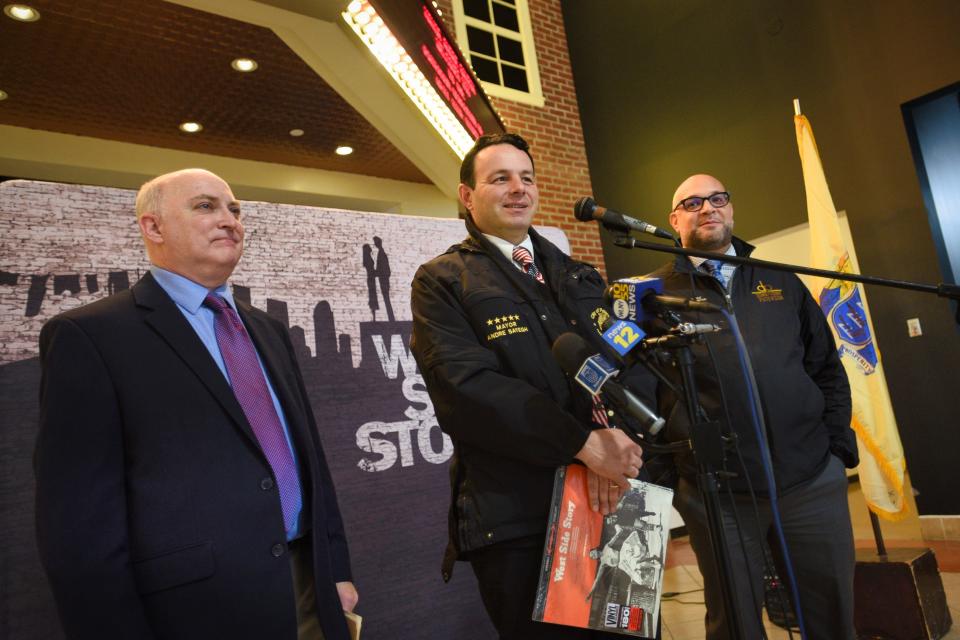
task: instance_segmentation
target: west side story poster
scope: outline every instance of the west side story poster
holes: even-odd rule
[[[586,467],[574,464],[557,470],[548,537],[546,542],[534,619],[547,622],[648,638],[655,637],[660,606],[673,491],[667,488],[631,479],[631,489],[622,496],[615,512],[606,516],[590,510],[586,488]]]

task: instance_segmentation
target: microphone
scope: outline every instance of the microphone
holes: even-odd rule
[[[639,421],[651,436],[656,436],[665,424],[665,420],[653,412],[639,399],[624,386],[614,379],[619,372],[616,368],[588,345],[584,339],[575,333],[567,332],[558,337],[552,347],[553,356],[563,371],[575,379],[582,387],[595,396],[601,395],[615,406]]]
[[[606,227],[623,231],[634,230],[653,235],[657,237],[676,241],[671,233],[643,221],[600,206],[590,197],[582,197],[575,203],[574,208],[575,217],[579,220],[584,221],[598,220]]]
[[[717,312],[721,311],[721,307],[702,299],[662,295],[663,285],[661,279],[645,277],[632,277],[617,280],[604,290],[604,300],[612,307],[613,315],[618,319],[638,322],[648,319],[650,314],[655,314],[663,308],[686,311]]]

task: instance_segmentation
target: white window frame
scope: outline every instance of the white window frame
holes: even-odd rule
[[[467,26],[473,26],[496,35],[502,35],[515,39],[519,35],[523,53],[529,91],[525,92],[498,84],[481,80],[481,85],[489,95],[507,99],[540,108],[545,105],[540,79],[528,4],[527,0],[514,0],[520,29],[519,33],[497,26],[491,22],[486,22],[466,15],[463,9],[463,0],[452,0],[452,4],[458,45],[469,65],[471,58],[467,36]]]

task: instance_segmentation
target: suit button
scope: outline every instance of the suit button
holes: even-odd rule
[[[546,321],[548,319],[546,314],[544,314],[540,316],[541,320]]]
[[[278,543],[272,546],[271,550],[271,554],[275,557],[279,558],[285,553],[286,546]]]
[[[264,477],[260,482],[260,488],[265,491],[271,490],[274,486],[274,480],[270,477]]]

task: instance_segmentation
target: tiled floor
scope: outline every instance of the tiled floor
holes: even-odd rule
[[[671,542],[664,582],[664,592],[678,592],[682,594],[663,601],[661,607],[663,640],[699,640],[705,638],[702,579],[686,537]],[[921,540],[915,506],[911,505],[913,515],[898,523],[882,523],[881,528],[887,547],[928,547],[934,550],[954,625],[944,638],[951,640],[960,640],[960,542],[934,542]],[[851,514],[858,548],[876,549],[866,507],[857,485],[853,483],[849,495]],[[766,621],[767,635],[770,640],[778,640],[790,637],[786,631]],[[800,638],[795,632],[792,638]]]

